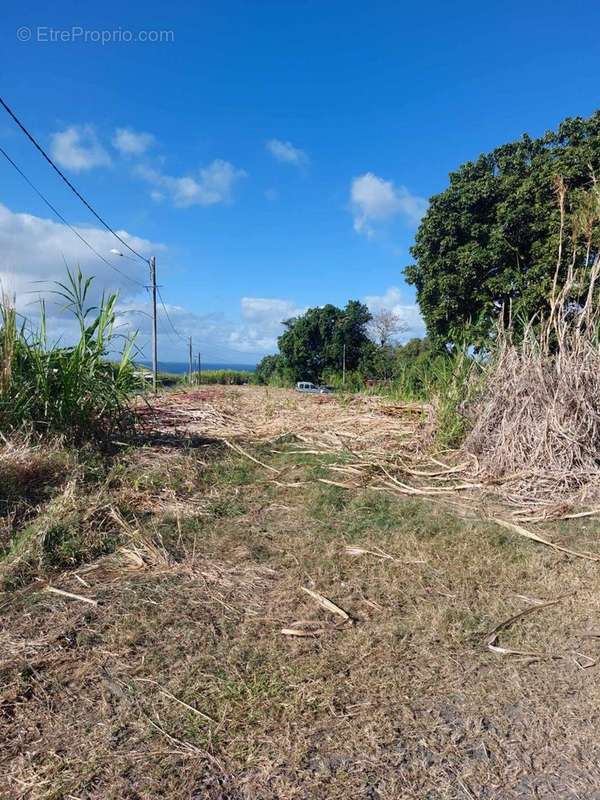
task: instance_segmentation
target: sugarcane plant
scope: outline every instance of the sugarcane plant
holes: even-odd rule
[[[62,312],[77,323],[77,339],[75,344],[66,346],[60,340],[52,341],[49,336],[46,300],[40,300],[37,325],[18,315],[13,299],[4,294],[0,303],[0,430],[28,429],[39,432],[59,433],[75,440],[90,438],[105,439],[132,423],[130,400],[137,387],[132,358],[135,336],[122,335],[115,327],[118,293],[103,294],[95,305],[91,299],[92,277],[85,277],[78,268],[74,273],[68,270],[66,282],[57,282],[51,294],[59,300]]]

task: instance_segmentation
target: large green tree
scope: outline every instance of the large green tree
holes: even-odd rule
[[[449,187],[433,198],[417,232],[415,244],[411,250],[415,263],[404,270],[408,281],[416,286],[418,301],[430,336],[436,347],[459,342],[484,343],[494,326],[500,309],[512,306],[513,318],[526,319],[545,307],[555,268],[560,218],[556,196],[557,177],[563,177],[567,188],[567,212],[571,214],[596,175],[600,178],[600,111],[588,119],[574,118],[564,120],[557,130],[537,139],[525,135],[518,141],[504,145],[451,173]]]
[[[255,379],[258,384],[269,384],[274,375],[276,375],[283,366],[281,356],[277,354],[271,354],[263,357],[256,367],[255,372]]]
[[[341,371],[345,348],[346,370],[355,370],[366,353],[372,346],[367,334],[367,326],[372,317],[366,306],[355,300],[350,300],[343,310],[331,304],[309,309],[302,315],[284,322],[286,329],[278,340],[279,349],[286,369],[292,374],[295,380],[303,380],[320,381],[325,371]]]

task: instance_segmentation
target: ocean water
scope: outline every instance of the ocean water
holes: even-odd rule
[[[256,364],[207,363],[201,363],[202,370],[231,370],[255,372]],[[158,361],[158,367],[159,371],[178,374],[185,374],[188,370],[188,363],[180,362],[176,362]],[[144,366],[151,367],[151,362],[147,361],[139,361]],[[197,369],[197,363],[194,363],[194,369]]]

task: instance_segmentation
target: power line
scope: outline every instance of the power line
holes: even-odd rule
[[[163,298],[159,288],[157,288],[159,299],[163,310],[170,327],[174,334],[181,340],[187,343],[188,338],[180,333],[175,327],[168,312]],[[206,350],[224,358],[230,358],[232,354],[230,350],[209,344],[205,344],[199,343]],[[165,332],[169,335],[168,331]]]
[[[182,337],[175,337],[171,331],[167,326],[163,316],[159,314],[158,321],[159,322],[158,331],[159,335],[165,335],[170,342],[178,346],[178,338]]]
[[[22,131],[51,166],[71,190],[106,229],[110,232],[128,249],[146,263],[150,260],[145,258],[112,229],[108,223],[102,218],[88,202],[59,168],[9,107],[4,100],[0,96],[0,103]]]
[[[55,163],[4,100],[0,96],[0,104],[14,121],[21,130],[64,182],[100,223],[108,231],[126,248],[145,263],[151,264],[151,260],[143,256],[117,233],[100,215],[83,196]],[[123,277],[136,285],[147,288],[145,284],[139,282],[120,270],[99,253],[66,219],[32,182],[5,151],[0,146],[0,152],[13,167],[51,210],[101,261]],[[177,331],[171,319],[161,294],[158,289],[161,304],[166,317],[173,332],[180,340],[187,341],[185,337]]]
[[[0,147],[0,152],[26,182],[59,219],[66,226],[103,262],[112,269],[126,279],[135,284],[145,289],[145,284],[132,278],[124,272],[119,269],[110,262],[89,243],[80,233],[76,228],[69,223],[66,219],[32,182],[2,147]]]
[[[119,314],[123,315],[130,314],[141,314],[149,318],[150,319],[152,319],[152,315],[145,311],[140,309],[125,309],[123,310],[119,310]]]
[[[163,298],[158,288],[158,294],[161,305],[167,320],[168,320],[170,327],[174,334],[181,340],[187,343],[189,338],[181,334],[175,327],[169,315]],[[203,346],[205,350],[212,353],[216,356],[221,356],[221,358],[226,359],[231,357],[231,352],[224,348],[208,344],[204,344]],[[172,339],[168,330],[165,333]]]
[[[165,304],[161,294],[160,289],[157,288],[158,293],[160,301],[166,317],[168,321],[170,326],[175,334],[177,336],[184,341],[186,341],[186,337],[179,333],[173,324],[169,315]]]

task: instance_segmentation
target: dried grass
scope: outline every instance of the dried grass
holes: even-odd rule
[[[324,454],[347,451],[360,453],[364,457],[370,453],[377,459],[384,453],[415,449],[419,444],[419,436],[427,426],[430,409],[426,404],[406,403],[391,404],[378,397],[358,395],[341,402],[337,399],[302,395],[290,390],[246,386],[211,391],[210,396],[200,390],[183,391],[163,396],[148,410],[140,410],[147,429],[164,434],[172,434],[223,441],[233,449],[239,449],[239,440],[255,444],[280,442],[287,439],[296,441],[303,452],[316,452]]]
[[[412,412],[387,415],[377,403],[314,402],[313,398],[246,387],[209,398],[216,412],[239,405],[238,429],[261,430],[266,438],[244,441],[203,424],[202,437],[239,443],[242,448],[150,449],[127,455],[103,486],[105,504],[89,491],[84,498],[92,517],[81,519],[100,533],[110,526],[118,533],[118,550],[51,577],[52,593],[41,580],[11,593],[2,611],[0,712],[4,723],[4,752],[0,760],[0,795],[45,800],[63,797],[201,797],[212,800],[366,797],[533,797],[538,783],[519,784],[534,758],[543,796],[560,795],[549,775],[561,774],[582,796],[598,775],[594,724],[581,719],[581,709],[598,705],[597,681],[588,669],[598,656],[600,641],[579,632],[594,632],[600,602],[594,588],[597,565],[585,559],[558,558],[546,545],[529,546],[521,537],[508,541],[485,522],[462,523],[442,508],[468,491],[452,492],[476,462],[423,457],[409,436],[397,436],[409,414],[418,439],[420,416]],[[553,612],[514,617],[532,597],[557,598],[567,589],[575,591]],[[272,446],[266,432],[275,419],[274,437],[287,428],[316,441]],[[208,507],[220,496],[221,505],[242,503],[234,513],[197,519],[198,504]],[[346,492],[316,480],[331,463],[351,489]],[[569,544],[578,552],[588,547],[587,521],[581,519]],[[508,620],[498,627],[502,659],[489,652],[486,638],[498,620]],[[180,505],[177,515],[161,497],[170,479]],[[232,463],[243,469],[245,482],[221,480]],[[354,488],[369,485],[402,497],[402,502]],[[344,445],[344,431],[356,433],[354,451]],[[58,511],[69,513],[74,501],[66,497]],[[223,463],[210,463],[213,451]]]
[[[548,775],[560,774],[585,797],[588,780],[598,780],[593,721],[581,718],[581,708],[596,707],[598,695],[594,673],[584,669],[596,659],[600,643],[578,633],[594,630],[599,606],[593,578],[597,566],[585,560],[556,559],[546,546],[530,550],[525,561],[506,557],[522,546],[497,542],[482,523],[463,525],[419,498],[398,503],[363,492],[323,520],[312,512],[313,493],[331,494],[331,489],[309,480],[315,458],[304,464],[304,487],[273,491],[269,472],[253,466],[253,481],[244,486],[249,505],[242,515],[214,518],[196,540],[195,529],[184,530],[182,546],[162,545],[152,518],[130,515],[118,524],[130,554],[121,551],[52,579],[64,595],[37,590],[14,593],[4,612],[0,644],[4,682],[0,694],[4,739],[0,785],[1,796],[53,800],[57,797],[187,797],[283,800],[372,796],[370,786],[381,787],[380,798],[462,796],[458,780],[477,798],[535,796],[530,784],[517,784],[534,758],[544,797],[556,789]],[[496,658],[485,646],[495,622],[514,616],[529,601],[515,598],[515,587],[530,597],[557,598],[566,587],[577,591],[556,608],[503,624],[498,646],[508,653]],[[221,484],[220,493],[234,497],[239,486]],[[356,620],[352,625],[326,601]],[[94,606],[68,595],[97,599]],[[389,524],[381,524],[380,513],[389,514]]]
[[[599,494],[600,460],[600,310],[597,302],[600,253],[591,259],[593,230],[598,218],[600,196],[594,184],[588,218],[575,217],[569,243],[565,242],[566,190],[564,182],[558,180],[557,189],[561,219],[561,231],[555,273],[547,318],[533,318],[520,339],[515,341],[512,322],[505,330],[500,324],[494,358],[487,370],[484,393],[470,409],[473,425],[464,449],[478,458],[481,479],[502,485],[505,498],[522,505],[563,505],[556,510],[561,517],[585,497],[586,502]],[[564,261],[568,244],[571,252],[565,274]]]
[[[348,401],[334,398],[323,404],[316,398],[281,389],[275,390],[258,387],[233,387],[222,391],[214,390],[207,399],[204,392],[187,391],[170,394],[157,400],[152,411],[152,422],[163,436],[171,432],[197,440],[223,444],[274,475],[269,481],[279,487],[300,487],[304,484],[289,480],[288,469],[275,470],[264,455],[260,459],[238,443],[245,442],[258,448],[270,445],[267,451],[276,456],[284,455],[291,471],[307,457],[314,457],[331,476],[315,476],[319,483],[348,491],[369,486],[381,492],[408,497],[422,497],[453,507],[458,513],[470,516],[499,516],[508,500],[527,521],[536,522],[570,515],[592,513],[582,498],[564,491],[557,502],[555,481],[550,495],[544,493],[540,482],[535,493],[520,492],[514,487],[517,478],[529,487],[530,469],[502,476],[485,469],[483,456],[463,451],[447,451],[437,457],[427,449],[433,412],[430,406],[398,403],[393,406],[379,397],[355,396]]]
[[[568,214],[566,184],[556,181],[561,221],[556,267],[547,316],[532,319],[519,339],[515,335],[515,326],[500,327],[493,357],[483,368],[483,387],[467,408],[473,427],[460,451],[432,452],[432,430],[436,422],[435,404],[389,403],[378,397],[311,398],[288,391],[245,387],[239,392],[204,393],[192,391],[162,398],[147,421],[165,432],[172,431],[219,440],[267,470],[275,469],[240,447],[239,441],[260,444],[294,440],[297,449],[285,451],[293,464],[294,456],[323,455],[322,465],[335,474],[317,477],[321,483],[344,490],[370,486],[377,490],[410,497],[424,497],[451,506],[463,514],[504,518],[507,505],[512,506],[515,520],[532,523],[597,513],[600,502],[600,307],[597,301],[600,254],[593,240],[600,215],[600,193],[595,184],[578,213]],[[294,485],[280,480],[276,485]]]
[[[551,352],[544,343],[545,329],[536,338],[531,330],[523,342],[517,344],[506,338],[500,344],[497,359],[489,372],[484,395],[471,410],[475,425],[465,444],[465,449],[478,457],[484,479],[512,485],[522,495],[552,494],[572,492],[598,480],[600,473],[600,353],[594,328],[587,326],[583,334],[576,326],[563,320],[557,352]]]

